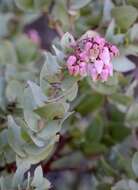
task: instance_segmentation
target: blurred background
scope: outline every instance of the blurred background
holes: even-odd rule
[[[39,81],[39,76],[43,63],[43,58],[40,53],[44,51],[49,51],[53,53],[52,44],[59,45],[59,41],[65,32],[69,32],[77,39],[84,33],[89,30],[95,30],[102,36],[112,43],[116,44],[120,51],[120,56],[113,61],[115,73],[113,78],[106,83],[95,84],[86,79],[79,81],[79,88],[77,97],[71,104],[71,111],[75,111],[64,123],[62,129],[60,138],[53,155],[46,162],[42,162],[44,176],[45,176],[51,181],[53,190],[138,190],[138,155],[137,151],[138,147],[138,69],[138,1],[136,0],[30,0],[0,0],[0,175],[4,176],[15,172],[15,155],[8,144],[5,134],[5,130],[7,127],[7,115],[22,115],[22,111],[20,107],[21,96],[28,80]],[[0,190],[9,190],[4,188]]]

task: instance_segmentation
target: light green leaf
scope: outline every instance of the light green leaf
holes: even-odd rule
[[[41,118],[39,117],[41,116],[39,116],[33,112],[29,110],[24,110],[24,117],[25,121],[30,129],[35,132],[38,132],[39,131],[38,124]]]
[[[4,110],[5,110],[6,103],[5,94],[5,89],[6,83],[3,77],[0,76],[0,108]]]
[[[25,172],[30,169],[31,164],[30,161],[26,161],[28,160],[21,162],[19,163],[21,164],[17,164],[17,169],[13,177],[13,180],[12,185],[14,188],[17,187],[23,183],[23,180]]]
[[[115,29],[115,21],[113,18],[112,20],[108,26],[105,37],[107,38],[105,39],[109,39],[107,40],[111,41],[114,35]]]
[[[68,32],[66,32],[61,39],[61,44],[63,48],[68,48],[75,43],[75,40],[73,36]]]
[[[115,186],[110,189],[113,190],[137,190],[138,188],[138,183],[137,183],[133,180],[129,179],[131,180],[123,179],[121,180],[114,185]]]
[[[132,6],[128,5],[123,5],[119,7],[114,7],[116,8],[112,9],[112,14],[120,28],[124,29],[128,29],[135,21],[138,15],[137,9]]]
[[[109,95],[110,95],[116,92],[118,87],[118,80],[117,75],[114,75],[114,76],[110,78],[107,82],[93,82],[89,77],[88,81],[90,85],[92,88],[93,89],[97,92],[102,94]]]
[[[126,57],[124,56],[121,56],[114,58],[112,62],[114,70],[116,71],[123,72],[127,72],[132,70],[135,69],[135,64]]]
[[[23,64],[27,63],[26,64],[32,61],[36,60],[38,53],[37,48],[38,48],[36,44],[31,41],[27,36],[23,35],[19,35],[15,40],[15,42],[16,50],[19,62],[20,63],[25,63]]]
[[[136,152],[133,157],[132,160],[132,168],[136,176],[138,176],[138,152]]]
[[[126,114],[126,124],[130,127],[137,127],[138,123],[138,103],[136,102],[134,102],[130,107],[128,110],[128,112]]]
[[[12,44],[13,43],[8,42],[10,41],[5,40],[3,41],[1,41],[0,44],[0,64],[13,64],[17,63],[17,58],[16,54],[15,49]]]
[[[45,62],[42,68],[40,75],[40,85],[46,95],[48,90],[51,86],[50,82],[51,83],[55,83],[59,82],[59,78],[58,74],[60,73],[60,69],[61,69],[57,62],[56,56],[54,56],[50,53],[46,52],[44,54],[45,58]]]
[[[32,165],[33,164],[34,164],[38,163],[43,160],[48,159],[53,151],[55,146],[54,147],[55,143],[59,140],[59,135],[54,136],[53,138],[46,142],[45,146],[43,147],[37,147],[33,145],[32,146],[30,145],[31,146],[26,145],[24,148],[25,151],[28,155],[28,157],[24,159],[26,159],[30,161]]]
[[[127,112],[126,111],[132,102],[133,98],[130,96],[128,96],[124,94],[118,93],[114,93],[116,94],[112,94],[112,95],[108,97],[108,100],[116,106],[117,106],[118,109],[123,112]]]
[[[15,153],[21,157],[26,157],[26,155],[22,148],[25,142],[21,139],[21,133],[19,125],[18,127],[17,125],[13,119],[12,116],[8,116],[8,142],[11,147],[15,152]]]
[[[41,185],[42,185],[43,181],[43,172],[41,166],[38,166],[35,170],[33,179],[31,185],[31,186],[36,187],[37,187]]]
[[[4,14],[0,13],[0,24],[1,22],[0,29],[0,37],[6,37],[9,33],[8,25],[9,21],[13,18],[14,15],[11,13],[6,13]]]
[[[87,141],[92,142],[99,142],[101,140],[103,133],[103,122],[100,116],[97,115],[93,120],[88,127],[86,131],[86,137]]]
[[[14,101],[18,100],[19,103],[22,97],[23,91],[23,87],[21,83],[16,80],[11,80],[11,82],[10,80],[6,89],[6,95],[8,99],[10,102],[14,102]]]
[[[16,5],[19,9],[23,10],[27,10],[32,11],[33,7],[34,0],[15,0]]]
[[[43,105],[45,106],[39,107],[38,108],[34,110],[37,114],[46,119],[53,120],[51,119],[58,118],[62,118],[65,112],[65,109],[63,104],[58,102],[53,102],[55,103],[50,103]]]
[[[33,179],[31,185],[32,186],[37,188],[34,190],[47,190],[51,187],[51,183],[45,178],[43,176],[43,172],[41,166],[38,166],[35,170]]]
[[[70,5],[70,9],[75,10],[81,9],[82,8],[86,6],[91,0],[84,0],[86,1],[82,0],[77,0],[73,1],[75,0],[71,0]]]
[[[111,11],[114,6],[114,5],[111,0],[106,0],[104,1],[103,12],[103,20],[102,18],[103,23],[109,22],[111,19]]]
[[[70,101],[74,100],[77,95],[78,91],[78,85],[75,79],[76,78],[70,78],[72,77],[68,78],[67,78],[64,80],[63,81],[61,85],[62,90],[64,95],[65,95],[65,99]]]
[[[29,81],[27,82],[32,92],[32,93],[36,106],[43,106],[44,104],[47,100],[47,98],[43,93],[40,87],[35,83],[31,81]]]
[[[138,24],[136,24],[138,23],[134,24],[132,28],[131,28],[129,32],[130,40],[133,42],[135,42],[135,40],[138,40],[138,35],[137,37],[138,31]]]
[[[47,122],[45,128],[44,126],[44,130],[43,128],[37,135],[37,137],[38,137],[44,140],[49,140],[49,139],[54,137],[54,135],[55,137],[57,133],[61,130],[61,126],[59,122],[60,121],[54,121],[56,120]]]

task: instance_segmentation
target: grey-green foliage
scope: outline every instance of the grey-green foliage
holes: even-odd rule
[[[30,80],[26,81],[26,85],[21,86],[22,81],[13,80],[9,81],[8,85],[6,89],[6,95],[9,102],[18,102],[18,106],[21,110],[23,117],[19,115],[13,116],[8,114],[8,129],[4,130],[5,132],[8,143],[12,150],[16,155],[16,161],[17,169],[15,175],[14,175],[12,184],[14,188],[20,186],[24,180],[24,173],[30,168],[32,164],[36,164],[43,160],[48,159],[52,152],[55,144],[58,140],[63,121],[70,115],[69,108],[69,102],[73,100],[76,97],[78,89],[77,82],[73,77],[66,75],[62,78],[60,76],[62,67],[59,65],[58,60],[56,56],[49,53],[45,53],[45,62],[40,73],[40,86],[36,83]],[[48,189],[50,185],[48,181],[42,177],[42,173],[41,168],[37,168],[35,174],[36,175],[40,174],[39,178],[35,176],[31,184],[31,185],[37,189]],[[57,93],[52,98],[49,91],[53,88],[56,82],[59,86]],[[43,88],[46,84],[47,91]],[[14,93],[17,91],[19,93]],[[5,179],[1,179],[2,181]]]
[[[48,190],[51,186],[51,184],[47,178],[43,177],[43,172],[41,166],[39,166],[41,165],[37,166],[34,172],[34,175],[32,176],[31,177],[30,172],[28,172],[27,177],[24,181],[23,183],[22,180],[23,177],[19,171],[18,169],[18,177],[17,175],[18,179],[18,185],[16,188],[15,184],[16,182],[15,179],[15,175],[14,177],[11,173],[11,175],[8,175],[4,177],[0,177],[0,189],[3,190],[8,189],[12,190],[19,189],[27,189],[44,190]],[[22,169],[23,171],[27,166],[28,164],[26,162]]]

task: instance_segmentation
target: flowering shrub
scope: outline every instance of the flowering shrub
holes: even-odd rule
[[[94,36],[96,37],[83,39],[79,41],[72,47],[73,49],[73,53],[68,57],[67,62],[67,66],[70,74],[75,76],[79,75],[83,77],[84,76],[90,75],[93,80],[94,81],[99,80],[103,81],[107,81],[109,77],[113,75],[113,67],[111,61],[112,57],[117,55],[118,53],[118,49],[113,45],[107,43],[104,38],[98,37],[100,36]]]
[[[138,140],[137,136],[138,114],[137,89],[138,85],[137,69],[138,39],[137,35],[138,27],[137,21],[138,11],[137,12],[138,5],[137,1],[131,0],[98,0],[94,1],[86,0],[85,1],[79,0],[57,0],[53,1],[41,0],[37,1],[19,0],[1,0],[0,7],[0,99],[0,190],[46,190],[50,189],[63,190],[82,190],[86,189],[101,190],[134,190],[138,189],[137,177],[138,175]]]

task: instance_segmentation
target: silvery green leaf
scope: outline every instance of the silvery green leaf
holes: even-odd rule
[[[1,190],[5,190],[8,189],[13,190],[12,187],[12,183],[13,177],[10,173],[10,175],[8,175],[0,177],[0,188]]]
[[[33,179],[31,183],[31,186],[36,187],[37,187],[41,185],[42,185],[43,181],[43,172],[41,166],[38,166],[35,170]]]
[[[17,63],[17,58],[16,54],[15,49],[12,44],[12,43],[6,40],[2,40],[0,44],[0,63],[4,65],[7,64],[13,64]]]
[[[42,67],[42,72],[44,68],[44,70],[46,73],[45,72],[46,77],[49,77],[54,75],[55,74],[60,72],[60,68],[61,68],[58,64],[56,57],[56,56],[53,55],[49,52],[44,52],[45,59],[45,63],[43,69]]]
[[[45,141],[47,141],[43,139],[38,137],[37,134],[35,134],[30,131],[31,132],[27,132],[29,133],[32,140],[37,147],[41,147],[40,148],[45,146]]]
[[[125,34],[117,34],[113,36],[111,40],[112,43],[117,44],[123,44],[125,39]]]
[[[35,12],[33,13],[29,14],[31,13],[26,13],[22,15],[22,19],[24,19],[22,21],[24,25],[27,24],[29,24],[33,22],[41,16],[41,13],[39,12]]]
[[[136,102],[134,102],[129,108],[126,114],[126,125],[130,127],[137,127],[138,121],[138,103]]]
[[[5,110],[6,103],[5,94],[5,89],[6,83],[3,77],[0,76],[0,108],[4,110]]]
[[[105,39],[111,40],[113,38],[115,30],[115,21],[116,20],[112,19],[107,29],[105,37],[107,38]]]
[[[24,11],[26,10],[31,11],[33,10],[33,0],[15,0],[16,6],[20,9]]]
[[[54,45],[52,46],[56,55],[59,62],[62,62],[63,61],[65,57],[64,53],[60,50]]]
[[[27,82],[32,92],[32,93],[36,106],[42,106],[45,104],[43,103],[47,101],[47,98],[43,93],[40,87],[35,83],[31,81],[29,81]]]
[[[76,1],[71,0],[70,5],[70,9],[75,10],[81,9],[82,8],[86,6],[91,0],[84,0],[86,1],[80,0],[74,0]]]
[[[26,155],[22,148],[25,142],[21,139],[21,135],[20,128],[15,122],[12,116],[8,116],[8,142],[11,147],[16,153],[18,155],[21,157],[26,157]]]
[[[16,188],[23,183],[23,180],[25,172],[30,169],[31,164],[30,161],[26,160],[26,161],[19,162],[21,163],[17,165],[17,169],[13,177],[12,185],[15,189]]]
[[[24,117],[25,121],[30,129],[35,132],[38,132],[39,128],[38,127],[38,123],[40,120],[41,119],[39,115],[38,115],[32,111],[28,110],[24,110]]]
[[[78,89],[77,78],[70,77],[65,79],[64,79],[61,84],[62,94],[63,98],[60,99],[64,99],[66,101],[70,101],[74,100],[77,95]]]
[[[72,45],[75,44],[75,40],[73,36],[68,32],[66,32],[61,39],[61,46],[64,48],[68,48]]]
[[[52,136],[56,136],[57,133],[61,130],[61,126],[59,122],[60,121],[51,121],[47,122],[47,123],[44,129],[41,130],[37,135],[38,137],[43,139],[46,140],[52,138],[54,137]]]
[[[97,92],[102,94],[109,95],[110,95],[116,92],[118,87],[118,79],[116,75],[112,76],[114,77],[110,77],[110,79],[106,82],[100,82],[96,81],[98,82],[94,82],[89,78],[88,77],[88,82],[92,88],[93,89]]]
[[[136,41],[133,41],[138,39],[137,33],[138,35],[138,24],[137,23],[133,25],[129,32],[130,39],[133,43],[134,42]]]
[[[51,53],[45,52],[44,54],[45,58],[45,62],[42,68],[40,75],[40,85],[46,95],[48,90],[51,87],[50,83],[58,82],[59,81],[59,77],[57,76],[60,72],[60,68],[61,69],[57,62],[57,59],[55,55],[54,57]]]
[[[9,21],[13,18],[14,15],[11,13],[4,13],[6,14],[0,13],[0,24],[1,22],[0,31],[0,37],[6,37],[9,33],[8,25]]]
[[[9,82],[6,89],[6,95],[8,99],[10,102],[14,102],[14,101],[18,100],[19,103],[22,97],[23,91],[23,87],[21,83],[19,81],[15,80],[12,80],[10,81]]]
[[[127,72],[132,70],[136,68],[135,64],[126,57],[124,56],[120,56],[115,58],[112,60],[113,67],[115,71],[123,72]]]
[[[37,114],[46,119],[51,120],[55,118],[62,118],[65,112],[64,106],[63,104],[58,102],[53,102],[55,103],[50,103],[43,105],[45,106],[38,107],[38,108],[34,110]]]
[[[138,15],[137,9],[132,6],[128,5],[121,5],[123,6],[119,6],[112,9],[112,14],[116,21],[116,22],[119,26],[120,27],[123,29],[128,29],[135,21]]]
[[[28,63],[36,60],[38,53],[38,45],[31,40],[25,35],[18,35],[15,40],[15,44],[17,56],[18,58],[18,62],[22,64],[28,64]]]
[[[106,0],[104,1],[103,12],[103,17],[102,21],[105,23],[111,20],[111,11],[114,6],[114,5],[111,0]]]
[[[43,172],[41,166],[38,166],[35,170],[33,179],[31,185],[31,186],[36,187],[36,189],[42,190],[46,190],[50,188],[51,184],[47,179],[43,177]]]
[[[113,104],[122,112],[126,113],[126,112],[128,108],[132,102],[133,98],[130,96],[128,96],[124,94],[118,93],[114,93],[116,94],[112,94],[112,95],[108,97],[108,100]]]
[[[132,55],[137,56],[138,54],[138,46],[136,45],[130,44],[128,47],[124,48],[124,51],[125,55]]]
[[[131,180],[123,179],[121,180],[114,185],[115,186],[110,189],[113,190],[137,190],[138,188],[138,183],[137,183],[133,180],[129,179]]]
[[[49,158],[54,149],[54,147],[55,143],[59,140],[59,136],[57,135],[55,136],[44,145],[46,146],[39,148],[41,147],[37,147],[32,145],[33,146],[28,146],[28,145],[24,147],[25,152],[29,155],[28,156],[27,158],[24,158],[31,162],[31,164],[35,164],[40,162],[41,161]]]
[[[136,176],[138,176],[138,152],[136,152],[133,157],[132,160],[132,168]]]

